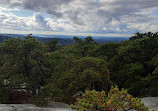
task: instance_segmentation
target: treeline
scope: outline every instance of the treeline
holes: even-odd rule
[[[38,41],[34,38],[29,35],[23,39],[19,38],[7,40],[0,44],[0,103],[7,103],[9,98],[9,94],[16,88],[20,88],[21,86],[25,86],[27,91],[31,93],[35,103],[39,105],[45,104],[48,100],[48,98],[52,100],[58,101],[62,100],[66,98],[72,98],[74,94],[80,91],[84,92],[86,89],[92,90],[103,91],[109,91],[110,87],[116,85],[120,88],[126,88],[130,94],[136,97],[153,96],[158,96],[158,40],[158,33],[152,33],[150,32],[146,34],[137,33],[128,40],[124,41],[120,43],[109,43],[99,44],[93,41],[92,37],[88,37],[83,40],[79,38],[75,37],[74,38],[75,43],[68,46],[58,46],[56,41],[52,41],[48,43],[42,43]]]

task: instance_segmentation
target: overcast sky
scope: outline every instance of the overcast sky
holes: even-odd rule
[[[116,36],[128,36],[133,34],[137,32],[147,32],[149,31],[154,32],[158,32],[158,0],[0,0],[0,33],[23,33],[27,34],[31,33],[36,34],[48,34],[71,35],[81,35]]]

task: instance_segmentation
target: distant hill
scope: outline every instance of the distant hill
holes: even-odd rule
[[[12,37],[10,37],[2,35],[0,35],[0,43],[3,42],[3,41],[8,39]]]
[[[60,35],[33,35],[33,37],[34,37],[41,42],[44,43],[48,42],[52,40],[57,39],[58,41],[58,45],[68,45],[73,43],[74,42],[73,39],[74,36]],[[124,41],[129,39],[129,37],[93,37],[93,39],[94,41],[99,43],[112,42],[118,43],[119,42]],[[4,40],[6,40],[10,38],[16,38],[21,37],[23,39],[26,35],[10,34],[0,34],[0,43]],[[85,36],[80,36],[82,37],[78,37],[83,39],[87,37]]]
[[[20,37],[23,38],[25,37],[25,35],[15,34],[0,34],[0,36],[4,36],[12,38],[16,38]]]
[[[73,39],[71,38],[52,38],[44,37],[32,36],[34,37],[41,42],[44,43],[48,42],[52,40],[58,40],[58,45],[68,45],[72,43],[73,43]],[[25,39],[23,38],[27,36],[25,35],[11,34],[0,34],[0,43],[4,41],[5,40],[9,39],[10,38],[16,38],[21,37],[19,38]]]
[[[112,42],[118,43],[122,41],[128,40],[130,38],[128,37],[93,37],[94,41],[98,42],[99,43]]]
[[[99,43],[108,42],[115,42],[116,43],[127,40],[130,38],[128,37],[101,37],[93,36],[93,40]],[[73,38],[75,36],[67,35],[34,35],[38,38],[37,39],[40,37],[41,38],[51,38],[55,39],[55,38],[60,40],[60,39],[64,40],[62,39],[66,40],[71,41],[70,43],[71,43]],[[87,37],[88,36],[76,36],[83,39]]]

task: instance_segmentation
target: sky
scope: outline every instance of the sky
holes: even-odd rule
[[[87,36],[89,35],[94,36],[106,36],[125,37],[130,36],[137,32],[141,32],[142,33],[150,31],[153,32],[158,32],[158,0],[0,0],[0,33],[24,34],[40,34],[63,35],[75,35],[82,36],[80,35]]]

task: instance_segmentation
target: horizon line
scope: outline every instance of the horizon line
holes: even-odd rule
[[[90,33],[75,33],[71,32],[73,33],[67,32],[57,32],[43,31],[45,32],[41,31],[43,32],[35,31],[24,31],[10,30],[8,31],[6,28],[4,31],[4,29],[0,31],[0,33],[7,34],[22,34],[26,35],[30,34],[37,35],[58,35],[73,36],[90,36],[94,37],[92,36],[99,37],[130,37],[135,34],[127,34],[113,33],[102,34]]]

